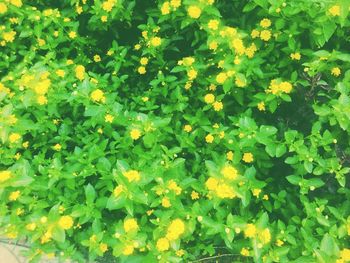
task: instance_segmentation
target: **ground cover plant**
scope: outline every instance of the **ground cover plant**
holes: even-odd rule
[[[163,1],[143,0],[47,0],[1,0],[0,5],[0,235],[12,240],[26,240],[31,247],[26,253],[30,261],[36,262],[43,256],[85,262],[243,262],[332,262],[341,263],[350,261],[350,193],[349,189],[350,155],[350,25],[348,0],[174,0]]]

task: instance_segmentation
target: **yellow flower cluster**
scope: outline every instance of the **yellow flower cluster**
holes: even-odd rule
[[[104,103],[105,101],[105,96],[103,91],[99,89],[94,90],[90,95],[90,99],[91,97],[92,101],[96,102],[100,102]]]
[[[0,174],[0,183],[3,182],[4,182],[11,178],[12,174],[11,171],[1,171]]]
[[[63,216],[59,219],[58,224],[62,229],[66,230],[70,229],[73,225],[73,221],[74,222],[71,216],[65,215],[67,216]]]
[[[123,226],[126,233],[137,231],[139,228],[139,227],[136,220],[133,218],[129,218],[124,221],[124,225]]]
[[[135,170],[128,170],[130,171],[126,171],[122,173],[124,177],[126,177],[127,178],[129,182],[133,182],[133,181],[137,182],[140,181],[141,177],[139,172]]]
[[[161,7],[161,11],[162,15],[166,15],[170,13],[171,11],[175,11],[179,6],[180,8],[181,2],[181,0],[173,0],[169,1],[165,1],[162,5]]]
[[[108,1],[104,1],[102,4],[102,9],[106,11],[107,12],[111,12],[113,8],[117,3],[117,0],[106,0]]]
[[[255,239],[259,242],[258,247],[262,248],[262,245],[268,244],[271,240],[271,234],[269,228],[259,229],[253,224],[249,223],[251,224],[247,224],[244,230],[244,233],[245,237],[253,239]]]
[[[166,251],[168,250],[170,246],[170,242],[168,241],[173,241],[179,239],[181,235],[185,232],[185,226],[184,222],[180,219],[176,219],[172,221],[168,227],[167,232],[165,237],[158,239],[157,243],[156,244],[157,250],[160,252]]]
[[[266,93],[271,93],[275,95],[280,95],[281,93],[285,93],[289,94],[292,90],[292,84],[286,81],[282,81],[275,79],[271,81],[270,84],[269,88],[266,91]]]
[[[218,197],[223,199],[225,198],[232,199],[236,197],[236,194],[234,188],[225,181],[227,180],[221,179],[220,180],[213,177],[209,177],[205,184],[208,190],[210,191],[209,196],[214,195]]]

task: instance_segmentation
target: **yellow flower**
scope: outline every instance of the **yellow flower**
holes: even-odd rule
[[[126,245],[123,249],[122,254],[128,256],[126,255],[131,255],[134,251],[134,246],[132,245]]]
[[[213,144],[214,139],[213,135],[209,134],[205,137],[206,142],[211,144],[212,142]]]
[[[57,76],[62,77],[62,79],[65,75],[65,71],[60,69],[57,69],[59,70],[55,70],[57,71],[55,72]]]
[[[11,4],[16,6],[17,7],[21,7],[22,5],[22,1],[20,0],[10,0],[10,2]]]
[[[218,48],[218,44],[217,41],[211,41],[209,44],[209,48],[210,50],[214,50],[214,51]]]
[[[194,69],[190,69],[187,73],[187,75],[190,81],[191,80],[192,80],[196,78],[197,76],[197,71]]]
[[[226,81],[227,77],[227,74],[223,72],[219,73],[216,77],[216,81],[220,84],[222,84]]]
[[[262,28],[267,28],[271,26],[271,20],[270,20],[266,18],[262,19],[260,22],[260,26],[264,27]]]
[[[260,36],[260,32],[256,29],[253,29],[251,33],[251,36],[253,39],[256,38]]]
[[[184,126],[184,131],[188,132],[188,133],[192,131],[192,129],[191,125],[188,125],[188,124]]]
[[[244,256],[249,256],[249,250],[246,248],[242,248],[240,252],[241,255]]]
[[[46,96],[42,95],[40,95],[37,99],[38,104],[41,105],[47,104],[48,100],[47,100]]]
[[[16,33],[15,31],[10,31],[8,32],[4,32],[2,35],[3,39],[7,42],[13,42],[15,37]]]
[[[105,253],[108,249],[108,247],[106,243],[101,243],[99,246],[100,251],[103,253]]]
[[[156,246],[158,251],[161,252],[166,251],[168,250],[170,245],[169,246],[169,242],[168,239],[164,238],[161,238],[157,241]]]
[[[221,170],[222,171],[220,171],[222,175],[226,178],[230,180],[234,180],[237,179],[238,175],[238,171],[233,166],[229,165],[225,165]]]
[[[75,68],[75,75],[79,80],[83,80],[85,75],[85,67],[81,65],[77,65]]]
[[[136,220],[132,218],[131,218],[124,220],[124,229],[126,233],[138,230],[138,228],[139,228]]]
[[[176,251],[176,255],[179,257],[183,256],[185,252],[183,249],[178,250]]]
[[[249,163],[253,162],[254,158],[253,159],[253,154],[248,152],[249,153],[244,153],[243,156],[242,160],[247,163]]]
[[[9,196],[9,200],[12,201],[16,201],[20,195],[20,191],[18,190],[16,191],[11,192],[11,194]]]
[[[166,208],[167,208],[171,207],[171,203],[168,197],[163,197],[161,203],[162,201],[162,206]]]
[[[215,111],[219,111],[223,109],[223,103],[221,102],[216,101],[213,103],[213,107]]]
[[[170,13],[170,4],[167,0],[166,3],[165,1],[161,7],[161,11],[162,15],[166,15]]]
[[[68,35],[71,39],[77,38],[76,37],[77,35],[75,31],[70,31]]]
[[[67,216],[63,216],[59,219],[58,224],[62,229],[66,230],[70,229],[73,225],[73,220],[71,216],[65,215]]]
[[[208,28],[212,30],[216,30],[218,29],[219,21],[215,19],[213,19],[209,21],[208,24]]]
[[[12,171],[1,171],[0,174],[0,183],[4,182],[11,178],[12,173],[10,172]]]
[[[140,64],[143,65],[147,65],[149,60],[147,59],[149,58],[143,57],[140,59]]]
[[[59,151],[61,150],[62,146],[61,145],[57,143],[57,145],[56,143],[53,147],[54,150]]]
[[[103,23],[107,22],[108,18],[106,15],[102,15],[104,16],[100,16],[102,17],[100,18]]]
[[[215,188],[217,196],[221,198],[227,198],[232,199],[237,196],[236,195],[232,187],[228,185],[225,183],[221,183],[220,185],[219,183],[216,189]]]
[[[258,197],[261,192],[261,189],[254,189],[252,190],[253,196]]]
[[[199,195],[198,192],[194,191],[192,191],[191,194],[191,198],[192,200],[196,200],[199,199]]]
[[[90,97],[93,101],[98,102],[105,102],[105,98],[104,93],[102,90],[98,89],[94,90],[90,95]]]
[[[350,249],[348,249],[344,248],[344,249],[340,251],[340,258],[346,262],[350,261]]]
[[[214,102],[215,100],[215,96],[213,94],[209,93],[210,94],[206,94],[204,98],[204,101],[208,104],[210,104]]]
[[[201,9],[197,6],[190,6],[187,11],[188,11],[188,15],[192,18],[197,19],[200,17],[201,13]]]
[[[257,106],[259,111],[265,111],[265,103],[263,102],[259,102]]]
[[[107,12],[111,12],[111,11],[115,4],[116,0],[108,0],[104,2],[103,1],[102,8],[102,9],[106,11]]]
[[[232,151],[230,151],[226,153],[226,156],[227,160],[232,161],[234,156]]]
[[[2,14],[6,13],[8,9],[5,3],[0,3],[0,14]]]
[[[30,231],[34,231],[36,228],[36,223],[32,222],[34,223],[30,223],[26,225],[26,229]]]
[[[170,241],[178,239],[184,232],[185,230],[185,225],[181,219],[174,219],[169,226],[167,231],[166,238]]]
[[[208,179],[205,184],[208,189],[208,190],[213,191],[217,189],[218,184],[218,180],[212,177],[208,178]]]
[[[117,197],[121,194],[119,193],[122,193],[124,189],[122,185],[117,186],[114,190],[113,193],[113,194],[116,198]]]
[[[292,84],[288,82],[284,81],[285,82],[281,82],[280,85],[280,90],[286,93],[290,93],[292,89]]]
[[[128,180],[130,182],[137,181],[135,182],[140,181],[141,177],[139,172],[135,170],[128,170],[130,171],[126,171],[122,173]]]
[[[334,67],[333,69],[332,67],[331,74],[336,77],[337,77],[341,75],[341,69],[338,67]]]
[[[290,56],[292,60],[300,60],[301,58],[301,54],[298,52],[294,53],[293,52]]]
[[[244,232],[245,236],[249,238],[251,238],[255,236],[257,231],[255,225],[253,224],[247,224],[245,229]]]
[[[140,138],[141,137],[141,133],[139,129],[132,129],[130,132],[130,137],[134,140],[136,140]]]
[[[266,41],[270,40],[271,36],[272,35],[270,30],[263,30],[262,32],[261,30],[260,37],[261,39],[265,41]]]
[[[95,54],[93,58],[95,62],[100,62],[101,61],[101,57],[100,56],[96,54],[96,56]]]
[[[146,72],[146,68],[144,66],[140,66],[138,69],[138,73],[141,74],[145,74]]]
[[[112,123],[114,119],[114,116],[110,114],[106,114],[105,117],[105,122]]]
[[[270,230],[267,228],[263,230],[258,233],[259,239],[263,244],[266,244],[270,242],[271,241],[271,237]]]
[[[150,41],[150,43],[153,47],[157,47],[160,46],[162,41],[160,37],[152,37]]]
[[[21,137],[21,135],[17,133],[11,133],[9,137],[9,139],[10,143],[14,143],[18,141]]]
[[[285,243],[281,240],[279,238],[276,242],[276,244],[279,248],[280,247]]]
[[[180,7],[181,3],[181,0],[171,0],[170,3],[171,6],[175,8],[176,8]]]
[[[338,5],[333,5],[333,6],[328,9],[330,10],[328,10],[331,15],[334,16],[340,16],[341,10],[340,11],[340,6]]]
[[[22,145],[24,148],[28,148],[29,144],[29,142],[27,141],[25,142],[23,142]]]

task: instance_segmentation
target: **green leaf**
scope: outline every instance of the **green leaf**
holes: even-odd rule
[[[52,238],[57,241],[63,243],[65,240],[65,231],[61,228],[58,226],[54,226],[52,229]]]
[[[94,187],[90,184],[88,184],[85,188],[85,192],[86,202],[88,205],[93,203],[96,196],[96,193]]]

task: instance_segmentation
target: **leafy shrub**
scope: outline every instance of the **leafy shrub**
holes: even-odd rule
[[[89,260],[128,262],[186,262],[203,258],[243,262],[350,262],[350,193],[349,189],[350,137],[349,0],[297,0],[293,1],[269,0],[238,1],[190,0],[149,1],[121,0],[72,1],[5,0],[0,3],[1,30],[0,136],[1,140],[0,161],[1,233],[11,239],[27,239],[31,246],[27,257],[36,262],[42,255],[69,258],[82,262]]]

